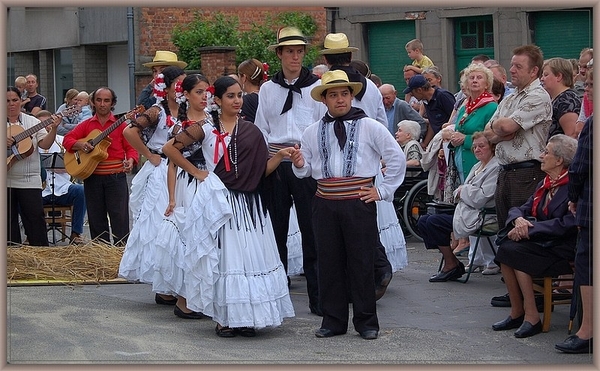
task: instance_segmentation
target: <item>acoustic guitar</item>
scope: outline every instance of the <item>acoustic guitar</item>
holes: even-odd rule
[[[31,136],[40,130],[45,128],[53,122],[54,118],[51,117],[25,130],[19,125],[11,125],[7,127],[7,136],[12,138],[16,141],[7,151],[7,171],[18,161],[24,159],[33,153],[34,149],[33,142]],[[73,105],[60,112],[55,114],[57,117],[71,117],[81,112],[81,108],[77,105]]]
[[[94,171],[99,163],[105,160],[108,156],[107,150],[110,145],[112,140],[107,136],[124,122],[133,118],[138,114],[145,112],[144,106],[140,105],[132,110],[124,114],[110,126],[103,131],[96,129],[92,131],[84,138],[80,141],[90,143],[93,149],[89,152],[80,151],[70,152],[66,152],[64,156],[64,162],[66,171],[73,177],[82,180],[88,178]]]

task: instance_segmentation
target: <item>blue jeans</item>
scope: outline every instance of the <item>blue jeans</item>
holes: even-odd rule
[[[44,205],[49,205],[54,200],[55,205],[66,206],[73,205],[73,210],[71,232],[81,235],[83,232],[83,225],[86,209],[86,205],[83,185],[79,184],[71,184],[66,194],[59,196],[49,195],[43,198]]]

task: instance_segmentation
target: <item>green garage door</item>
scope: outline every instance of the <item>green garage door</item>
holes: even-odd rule
[[[369,56],[369,65],[372,72],[380,77],[384,83],[389,83],[394,85],[397,91],[402,91],[406,86],[403,76],[403,66],[412,63],[406,52],[405,47],[406,43],[415,38],[415,28],[414,21],[394,21],[392,22],[381,22],[369,23],[367,26],[368,37],[367,41]],[[427,46],[425,44],[424,51],[427,55]]]
[[[593,47],[593,31],[592,27],[593,23],[593,14],[591,8],[574,10],[550,12],[539,12],[531,13],[530,18],[530,28],[534,30],[533,42],[542,49],[545,59],[554,57],[571,58],[578,58],[581,50],[587,47]]]

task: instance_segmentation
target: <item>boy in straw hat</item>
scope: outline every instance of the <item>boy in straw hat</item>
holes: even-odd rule
[[[147,109],[156,103],[156,99],[153,94],[154,80],[158,74],[162,72],[167,66],[175,66],[184,69],[187,65],[187,63],[183,61],[179,61],[177,56],[175,53],[168,51],[156,51],[152,61],[143,64],[144,67],[151,68],[153,77],[149,84],[143,89],[137,101],[137,105],[142,105]]]
[[[387,116],[381,93],[375,84],[351,65],[352,59],[352,53],[358,51],[358,48],[349,46],[349,42],[345,33],[331,33],[325,36],[324,45],[324,49],[319,52],[325,57],[329,70],[334,71],[339,70],[345,72],[351,82],[361,82],[362,88],[354,92],[354,98],[352,102],[352,106],[360,108],[365,112],[367,116],[378,121],[386,127],[388,126]],[[383,296],[392,278],[393,271],[392,266],[386,255],[385,248],[380,242],[376,247],[375,270],[377,297],[379,299]]]
[[[363,110],[352,106],[354,92],[362,90],[363,85],[359,82],[350,82],[344,71],[337,70],[324,73],[320,85],[311,89],[311,97],[325,105],[329,111],[321,119],[308,127],[303,134],[300,149],[292,154],[293,172],[299,178],[314,178],[317,182],[317,191],[313,200],[314,230],[318,256],[318,277],[323,318],[321,326],[314,334],[318,337],[329,337],[347,333],[349,314],[348,303],[350,298],[353,306],[353,326],[363,339],[374,339],[378,337],[379,326],[376,311],[375,281],[373,273],[374,251],[365,246],[377,246],[379,239],[375,201],[382,200],[392,201],[395,191],[403,181],[406,167],[406,157],[385,126],[367,116]],[[372,181],[380,170],[380,158],[387,164],[386,175],[382,183],[375,188]]]
[[[260,88],[255,123],[261,130],[267,142],[271,156],[279,150],[299,143],[304,129],[324,115],[326,107],[310,98],[310,92],[312,88],[319,85],[319,79],[302,65],[308,43],[302,33],[296,27],[283,27],[277,33],[277,43],[267,49],[275,52],[281,61],[282,70],[276,73],[271,80],[264,83]],[[319,294],[316,271],[316,253],[313,235],[311,215],[311,202],[316,190],[316,182],[312,178],[299,179],[293,175],[291,162],[284,160],[269,177],[265,178],[265,190],[264,195],[271,218],[281,260],[287,272],[288,257],[287,242],[291,207],[294,202],[302,239],[303,268],[307,284],[310,312],[321,315],[318,298]]]
[[[343,70],[347,75],[351,82],[361,82],[363,89],[356,92],[354,97],[353,106],[363,109],[368,116],[378,121],[387,127],[387,117],[382,96],[376,85],[369,79],[358,71],[355,67],[351,66],[352,58],[352,53],[358,51],[358,48],[349,46],[349,42],[347,36],[343,33],[331,33],[325,36],[324,45],[324,49],[318,52],[323,55],[330,70]]]

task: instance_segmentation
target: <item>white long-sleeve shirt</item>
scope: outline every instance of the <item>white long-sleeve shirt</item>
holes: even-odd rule
[[[323,117],[327,109],[325,105],[312,99],[310,93],[313,88],[321,84],[319,79],[315,83],[307,87],[301,88],[302,96],[294,91],[293,98],[292,108],[283,114],[281,112],[288,95],[288,90],[280,85],[270,81],[265,82],[261,87],[259,93],[259,100],[258,107],[254,123],[262,132],[267,143],[299,143],[303,133],[306,128],[313,123]]]
[[[347,132],[347,140],[344,152],[340,150],[339,144],[334,132],[334,123],[324,123],[321,119],[309,126],[304,132],[301,143],[301,151],[305,162],[303,168],[292,167],[296,176],[302,178],[311,176],[317,180],[336,177],[375,177],[380,170],[380,159],[386,163],[386,170],[384,180],[377,188],[380,198],[387,201],[392,201],[395,191],[403,182],[406,169],[406,159],[402,150],[388,130],[386,126],[371,118],[357,119],[354,135],[349,128],[353,121],[348,120],[344,122]],[[328,160],[324,163],[323,150],[328,153]],[[351,158],[351,163],[346,162],[347,158]]]

